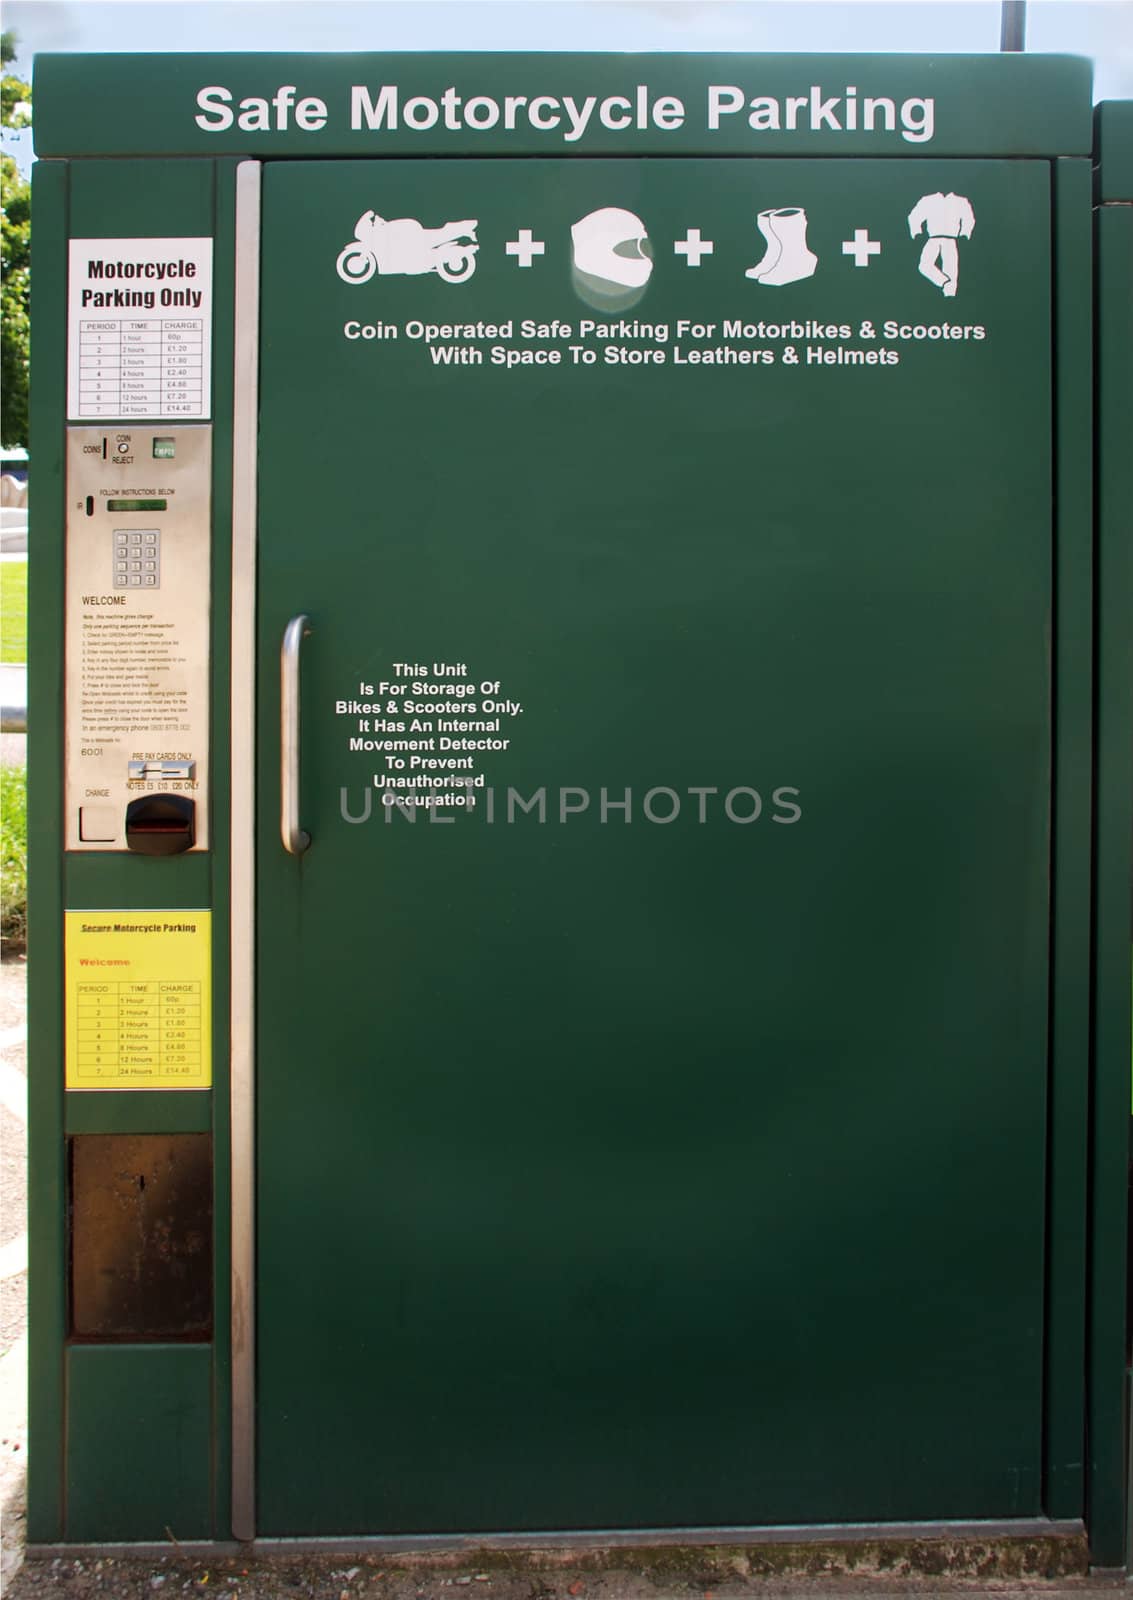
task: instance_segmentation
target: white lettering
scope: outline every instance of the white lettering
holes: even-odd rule
[[[197,96],[197,104],[205,115],[198,115],[194,119],[198,127],[208,132],[224,131],[232,126],[234,119],[232,111],[229,107],[232,97],[228,89],[221,86],[211,86],[201,89]]]
[[[441,99],[441,103],[444,110],[444,126],[450,130],[457,130],[461,127],[458,112],[463,99],[456,93],[455,87],[451,86],[444,91]]]
[[[823,100],[821,86],[812,86],[810,97],[810,126],[813,131],[825,126],[835,131],[842,131],[841,125],[837,119],[834,109],[839,103],[838,97],[833,96]]]
[[[327,119],[327,106],[319,97],[307,97],[299,101],[295,109],[296,124],[305,131],[316,131],[325,126]]]
[[[576,142],[585,131],[596,104],[596,96],[587,96],[580,108],[571,96],[564,96],[563,103],[570,126],[564,137],[564,142]]]
[[[668,131],[679,128],[684,124],[686,114],[683,102],[675,96],[660,96],[653,106],[653,123],[659,130]]]
[[[357,130],[364,128],[374,130],[385,126],[393,130],[398,126],[398,91],[395,85],[383,85],[376,102],[371,100],[366,86],[354,85],[351,90],[351,128]]]
[[[296,85],[284,85],[279,88],[273,98],[272,104],[276,113],[276,128],[285,129],[288,124],[288,109],[293,105],[296,93]]]
[[[425,96],[418,96],[406,101],[402,114],[405,125],[416,130],[426,130],[433,127],[438,121],[440,110],[436,102]]]
[[[632,108],[629,100],[621,96],[612,96],[602,101],[599,111],[599,120],[604,127],[616,131],[624,130],[632,124]],[[615,118],[615,108],[624,108],[624,115]]]
[[[912,98],[903,102],[901,107],[902,137],[909,142],[925,142],[932,139],[934,132],[934,119],[935,101],[930,98]]]
[[[733,114],[745,108],[745,98],[743,92],[738,87],[711,85],[708,90],[708,129],[713,130],[719,129],[721,116]]]
[[[552,117],[544,119],[542,115],[542,107],[558,108],[560,102],[553,96],[537,96],[531,99],[529,107],[529,117],[533,126],[541,131],[549,131],[559,126],[560,120],[557,109]]]
[[[486,131],[499,127],[507,131],[560,132],[564,144],[583,142],[593,124],[611,132],[681,129],[687,121],[686,104],[671,93],[653,96],[649,84],[638,84],[624,94],[592,95],[509,94],[498,98],[481,93],[465,100],[451,84],[438,99],[422,94],[402,100],[398,84],[384,84],[375,89],[357,83],[350,88],[350,128],[355,131],[429,131],[441,124],[448,132]],[[928,143],[935,134],[935,99],[913,96],[899,103],[890,97],[860,97],[857,87],[849,86],[840,94],[827,95],[821,85],[812,84],[808,94],[779,97],[759,93],[749,99],[743,88],[732,83],[707,86],[707,130],[718,131],[729,117],[744,114],[752,132],[898,132],[907,143]],[[235,125],[245,132],[297,129],[306,132],[322,131],[328,124],[328,102],[315,95],[301,97],[295,84],[280,85],[269,98],[250,95],[235,104],[231,89],[216,83],[198,90],[196,125],[206,132],[224,132]]]
[[[866,131],[874,131],[876,115],[880,108],[882,116],[882,125],[886,131],[895,131],[896,121],[896,109],[893,100],[884,97],[876,98],[867,97],[864,101],[863,110],[863,126]]]
[[[500,116],[500,108],[496,101],[486,96],[477,96],[468,100],[465,106],[465,120],[469,127],[478,130],[487,130],[492,128],[498,123]]]
[[[237,124],[242,131],[262,131],[271,129],[270,110],[268,100],[256,97],[250,97],[240,101],[240,113],[237,119]]]

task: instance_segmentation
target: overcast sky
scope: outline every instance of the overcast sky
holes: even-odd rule
[[[3,25],[20,35],[20,64],[26,71],[36,51],[385,51],[408,50],[877,51],[980,52],[998,50],[1001,8],[997,0],[877,0],[871,4],[852,0],[604,0],[6,0]],[[1027,9],[1027,50],[1087,55],[1095,62],[1096,98],[1133,98],[1133,0],[1032,0]]]

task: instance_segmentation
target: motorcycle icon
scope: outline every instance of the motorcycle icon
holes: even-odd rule
[[[387,220],[368,210],[359,219],[354,229],[355,239],[339,253],[336,265],[339,276],[348,283],[360,284],[369,280],[376,270],[380,275],[420,275],[435,271],[446,283],[458,283],[469,280],[475,269],[475,256],[479,246],[475,235],[478,222],[471,219],[428,229],[412,218]]]

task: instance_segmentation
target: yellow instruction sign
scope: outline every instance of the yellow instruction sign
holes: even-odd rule
[[[211,913],[198,911],[69,911],[65,913],[66,1055],[65,1085],[68,1090],[199,1089],[211,1087]]]

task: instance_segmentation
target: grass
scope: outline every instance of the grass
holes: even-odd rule
[[[27,560],[6,561],[0,562],[0,663],[24,663],[27,655]]]
[[[17,954],[25,948],[27,924],[27,787],[26,766],[6,766],[0,769],[0,933],[8,954]]]

